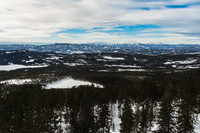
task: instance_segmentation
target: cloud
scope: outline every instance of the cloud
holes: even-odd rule
[[[17,41],[45,41],[49,40],[56,41],[66,41],[75,42],[78,40],[86,42],[97,41],[125,41],[123,42],[132,41],[154,41],[166,43],[180,42],[181,43],[198,43],[200,27],[200,6],[196,0],[141,0],[97,0],[24,0],[7,0],[5,1],[1,1],[0,10],[0,41],[6,41],[10,40]],[[118,32],[116,27],[138,26],[139,25],[154,25],[162,27],[160,29],[153,27],[150,29],[146,28],[137,32],[139,34],[130,34],[130,32],[123,28],[120,28],[124,34],[122,35]],[[161,37],[160,33],[155,34],[155,31],[159,31],[163,33]],[[168,8],[169,4],[172,7],[182,7],[180,8]],[[116,32],[108,32],[112,30]],[[69,31],[74,28],[74,31]],[[180,5],[186,5],[184,7]]]

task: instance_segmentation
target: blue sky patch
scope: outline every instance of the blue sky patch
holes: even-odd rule
[[[167,5],[164,7],[171,8],[187,8],[191,6],[198,5],[200,5],[200,2],[194,2],[196,3],[192,3],[181,5]]]
[[[62,33],[75,34],[83,34],[88,32],[88,30],[84,29],[64,29],[66,30],[62,30],[58,32],[56,32],[57,34]]]
[[[71,35],[76,34],[85,34],[90,33],[94,31],[96,32],[100,32],[112,34],[140,34],[140,30],[141,31],[148,29],[158,29],[162,28],[162,26],[154,25],[137,25],[133,26],[120,26],[114,27],[110,30],[106,30],[106,28],[100,27],[96,27],[92,29],[68,29],[62,30],[58,32],[51,34],[54,35],[62,33],[73,34]]]
[[[168,5],[164,7],[171,8],[186,8],[190,6],[191,5]]]
[[[122,26],[114,27],[114,29],[112,30],[104,31],[105,33],[120,34],[130,34],[128,35],[133,34],[140,34],[140,30],[141,31],[148,29],[159,29],[163,27],[156,25],[137,25],[135,26]]]

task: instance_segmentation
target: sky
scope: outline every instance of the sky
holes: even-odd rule
[[[160,43],[177,44],[181,43],[200,44],[200,0],[0,0],[0,41],[19,42],[61,42],[78,43],[99,42],[122,43],[136,42],[145,43]]]

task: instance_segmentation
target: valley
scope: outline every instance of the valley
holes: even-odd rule
[[[50,52],[42,52],[23,50],[2,50],[0,54],[0,113],[5,115],[0,117],[1,132],[83,132],[109,132],[113,133],[124,132],[147,132],[151,133],[164,132],[180,132],[183,130],[189,132],[200,132],[199,124],[200,110],[199,104],[200,90],[200,55],[196,53],[149,55],[121,53],[78,53],[70,54]]]

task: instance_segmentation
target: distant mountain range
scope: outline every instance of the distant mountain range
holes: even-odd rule
[[[69,54],[80,53],[114,53],[133,54],[153,55],[160,55],[167,54],[171,55],[180,54],[191,53],[200,52],[200,45],[196,44],[173,44],[175,45],[169,44],[144,44],[140,43],[124,44],[117,44],[97,43],[80,44],[62,43],[56,43],[54,44],[44,44],[40,45],[26,44],[4,44],[0,45],[0,50],[25,50],[41,52],[52,52]]]

